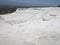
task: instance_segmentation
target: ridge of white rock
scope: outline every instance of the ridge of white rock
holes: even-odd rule
[[[60,45],[60,8],[56,7],[51,7],[47,8],[30,8],[22,10],[17,9],[16,12],[15,12],[11,14],[0,15],[0,45]]]

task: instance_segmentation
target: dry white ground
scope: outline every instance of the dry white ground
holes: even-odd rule
[[[16,12],[15,12],[11,14],[0,15],[0,45],[60,45],[60,8],[56,7],[50,7],[46,8],[32,8],[24,9],[20,10],[22,9],[17,9]]]

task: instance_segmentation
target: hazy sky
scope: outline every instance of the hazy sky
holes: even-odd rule
[[[1,4],[5,4],[18,5],[39,5],[37,6],[42,5],[52,5],[50,6],[54,5],[58,5],[59,4],[60,6],[60,0],[0,0],[0,6]]]

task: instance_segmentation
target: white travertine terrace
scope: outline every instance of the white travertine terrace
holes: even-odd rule
[[[56,7],[49,7],[47,8],[30,8],[22,10],[20,8],[20,10],[18,9],[16,10],[17,11],[11,14],[0,15],[0,45],[60,45],[60,8]]]

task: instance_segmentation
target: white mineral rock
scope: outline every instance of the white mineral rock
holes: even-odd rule
[[[16,12],[10,14],[0,15],[0,45],[60,45],[60,8],[56,7],[51,7],[47,8],[30,8],[22,10],[20,9],[21,10],[17,9]]]

